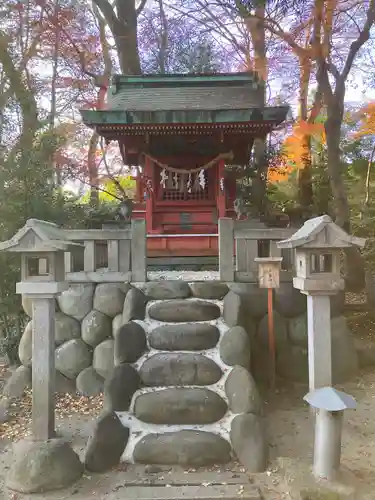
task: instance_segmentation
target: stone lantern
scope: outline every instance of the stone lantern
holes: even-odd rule
[[[310,391],[332,385],[331,339],[330,314],[330,296],[335,294],[344,288],[344,281],[340,274],[340,261],[341,251],[346,248],[355,246],[363,248],[366,243],[365,239],[352,236],[336,225],[328,215],[323,215],[309,220],[288,239],[277,242],[277,248],[282,249],[286,248],[295,250],[295,271],[296,275],[293,279],[294,286],[307,296],[308,332],[308,350]]]
[[[0,243],[0,251],[21,253],[21,280],[16,286],[17,293],[26,295],[32,299],[32,440],[15,443],[13,459],[7,482],[8,488],[27,493],[41,491],[47,483],[46,472],[34,465],[50,462],[54,470],[63,470],[67,477],[78,478],[82,471],[78,457],[67,443],[55,438],[54,403],[55,353],[55,297],[70,286],[65,280],[64,252],[71,252],[81,245],[66,240],[64,231],[55,224],[30,218],[26,223],[10,240]],[[26,469],[32,471],[32,480],[27,476]],[[36,456],[44,456],[45,460],[39,462]],[[75,470],[67,471],[71,466]],[[58,448],[62,453],[55,453]]]
[[[74,250],[78,245],[64,239],[64,231],[55,224],[30,218],[26,223],[10,240],[0,243],[0,251],[12,252],[21,254],[21,281],[16,284],[16,292],[32,298],[33,321],[32,372],[33,398],[33,414],[32,423],[33,437],[37,440],[49,439],[54,436],[54,407],[53,400],[54,386],[53,381],[54,375],[55,297],[68,288],[69,284],[65,281],[64,258],[64,252]]]

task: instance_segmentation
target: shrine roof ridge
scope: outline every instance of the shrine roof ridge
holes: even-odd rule
[[[263,86],[264,84],[255,72],[247,71],[249,72],[219,73],[177,73],[161,75],[157,74],[130,75],[122,74],[117,74],[113,75],[111,80],[116,92],[122,87],[139,86],[155,87],[160,86],[164,86],[169,87],[175,85],[179,87],[186,85],[190,86],[199,85],[217,86],[223,84],[233,86],[254,84]]]

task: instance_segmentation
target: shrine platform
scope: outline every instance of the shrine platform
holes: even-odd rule
[[[151,258],[158,257],[212,257],[218,257],[218,233],[202,234],[184,234],[147,234],[147,257]]]

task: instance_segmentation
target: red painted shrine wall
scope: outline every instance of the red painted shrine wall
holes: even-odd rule
[[[206,184],[204,190],[199,186],[196,190],[192,184],[191,189],[187,189],[188,178],[187,174],[178,177],[178,186],[175,185],[173,172],[167,171],[168,179],[163,187],[161,183],[161,176],[162,168],[152,162],[150,158],[146,157],[143,179],[138,179],[138,196],[145,196],[146,200],[135,207],[133,216],[137,218],[146,217],[147,234],[168,234],[217,233],[217,221],[219,217],[232,216],[232,205],[235,194],[235,180],[226,179],[225,183],[219,181],[224,178],[224,164],[222,160],[204,171]],[[181,162],[178,158],[164,158],[157,159],[161,163],[177,169],[181,168],[185,170],[194,169],[209,162],[213,158],[192,158],[188,161]],[[199,172],[192,174],[193,184]],[[225,190],[221,189],[225,184]]]

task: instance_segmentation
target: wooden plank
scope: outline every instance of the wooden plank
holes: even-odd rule
[[[229,218],[219,218],[219,272],[221,281],[230,282],[234,281],[234,243],[233,233],[234,221]]]
[[[131,240],[121,240],[123,241],[119,241],[119,271],[122,272],[129,272],[131,269],[131,264],[130,260],[131,252]]]
[[[83,240],[90,241],[97,240],[95,241],[120,240],[131,240],[131,228],[127,229],[108,229],[72,230],[64,230],[64,234],[66,238],[72,241],[81,241]]]
[[[258,274],[257,270],[248,272],[244,271],[236,271],[235,274],[235,281],[237,282],[252,283],[258,282]],[[283,271],[283,269],[280,273],[280,282],[291,282],[293,279],[293,273],[289,271]]]
[[[65,252],[64,255],[64,265],[65,273],[69,273],[72,272],[73,266],[72,252]]]
[[[257,266],[255,262],[255,258],[258,257],[258,240],[236,240],[236,271],[243,272],[257,272]]]
[[[107,246],[108,256],[108,271],[111,272],[118,272],[119,270],[119,241],[115,240],[108,240]]]
[[[87,272],[84,271],[78,272],[67,273],[66,278],[67,282],[80,283],[91,283],[120,282],[126,282],[131,281],[132,273],[130,272],[111,272],[107,270],[103,270],[105,271]]]
[[[95,241],[84,241],[84,271],[87,272],[94,272],[96,269],[96,246]]]
[[[255,228],[251,229],[234,229],[234,239],[249,239],[256,240],[265,239],[276,240],[281,240],[289,238],[293,233],[294,235],[295,230],[290,228],[276,228],[262,229]]]
[[[132,228],[131,251],[131,281],[136,282],[145,282],[147,279],[146,252],[146,224],[145,220],[132,220]]]

